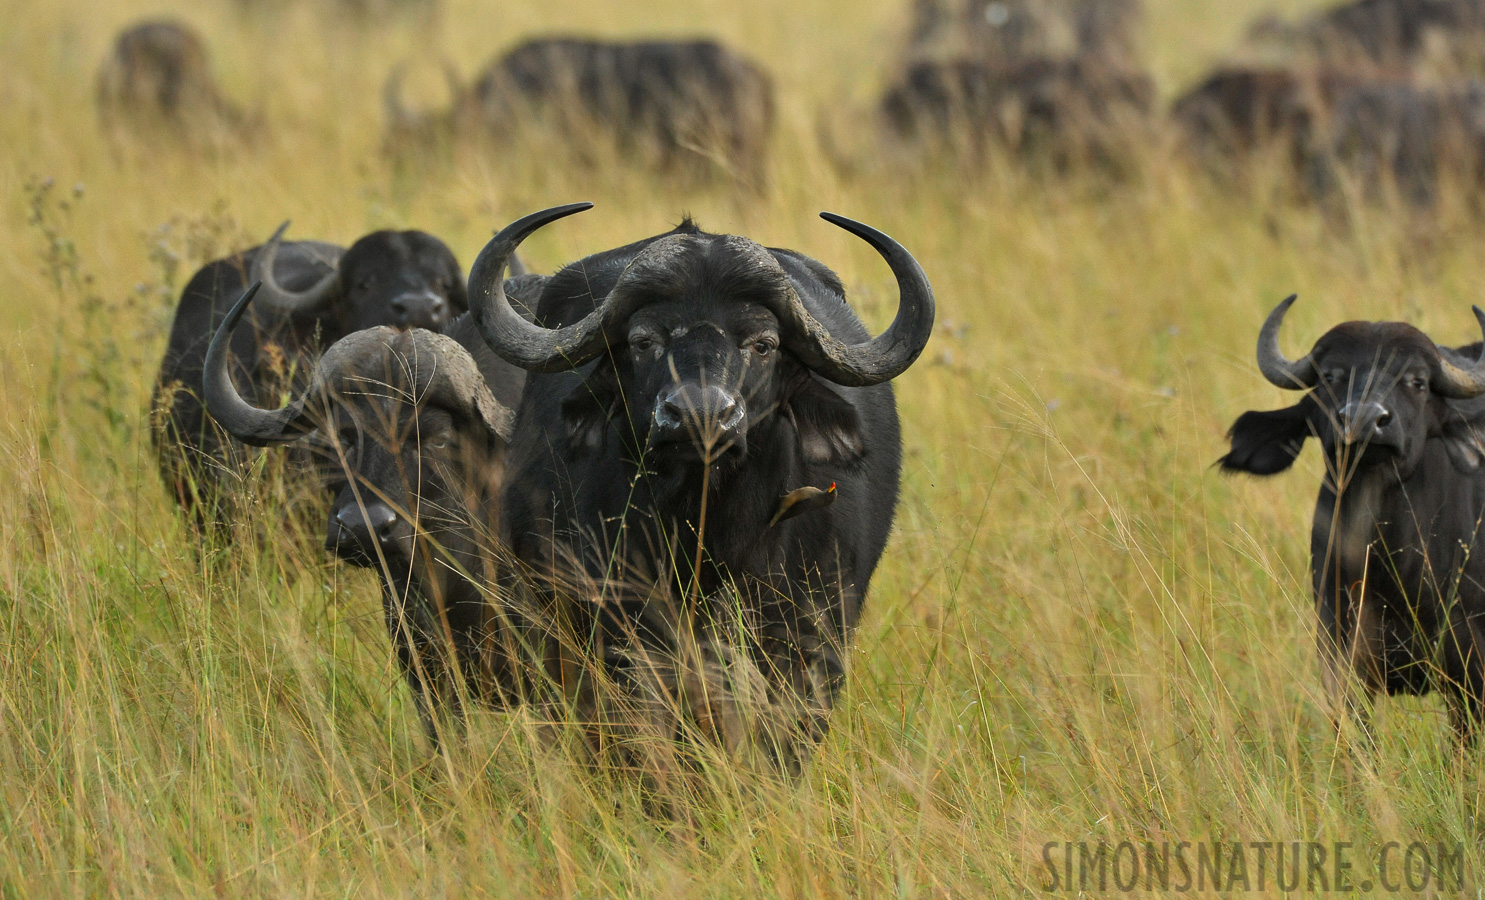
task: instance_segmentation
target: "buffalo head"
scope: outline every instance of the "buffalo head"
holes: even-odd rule
[[[562,406],[575,449],[597,449],[616,418],[627,442],[657,465],[745,459],[750,433],[777,415],[795,427],[805,456],[815,462],[853,463],[861,454],[860,421],[854,407],[816,378],[847,387],[881,384],[899,375],[916,359],[929,337],[935,312],[931,288],[920,266],[900,244],[871,227],[826,212],[822,217],[867,241],[887,260],[897,278],[901,297],[896,320],[882,336],[857,342],[843,342],[810,313],[797,292],[795,279],[823,280],[839,289],[835,277],[817,263],[786,251],[772,251],[742,237],[707,234],[688,226],[647,243],[628,263],[608,294],[579,322],[552,330],[527,321],[510,306],[499,277],[516,245],[542,225],[592,206],[574,203],[529,215],[504,228],[482,251],[471,272],[472,309],[484,337],[498,354],[521,368],[538,372],[565,371],[602,357],[602,361]]]
[[[1343,481],[1349,471],[1384,464],[1406,479],[1418,467],[1429,438],[1442,438],[1456,467],[1469,473],[1482,463],[1482,452],[1462,414],[1445,401],[1469,399],[1485,394],[1485,358],[1471,359],[1436,344],[1419,330],[1405,323],[1349,322],[1336,326],[1319,339],[1309,353],[1297,360],[1286,359],[1277,342],[1285,314],[1296,298],[1291,296],[1277,306],[1261,329],[1257,351],[1260,369],[1270,382],[1282,388],[1308,391],[1298,405],[1282,410],[1244,413],[1231,428],[1232,450],[1219,461],[1224,470],[1268,475],[1287,470],[1309,436],[1320,439],[1331,471]],[[1485,330],[1485,312],[1475,306],[1475,315]]]
[[[380,325],[438,330],[467,309],[467,296],[457,259],[445,243],[422,231],[378,231],[360,238],[340,258],[333,271],[304,291],[290,291],[280,286],[274,276],[274,266],[283,233],[290,223],[284,222],[254,259],[250,279],[262,282],[263,303],[275,309],[300,314],[312,314],[335,308],[341,330],[346,333]]]
[[[420,329],[401,331],[383,326],[352,333],[329,348],[313,370],[307,390],[283,410],[256,409],[239,395],[228,373],[227,346],[231,332],[258,288],[250,288],[224,321],[208,350],[204,382],[206,407],[227,432],[247,444],[261,446],[309,440],[326,461],[330,481],[338,490],[328,521],[326,548],[352,563],[383,568],[388,576],[405,585],[409,574],[420,574],[424,584],[449,567],[429,564],[429,553],[473,566],[481,537],[471,522],[485,523],[497,495],[513,415],[494,398],[471,354],[453,338]]]

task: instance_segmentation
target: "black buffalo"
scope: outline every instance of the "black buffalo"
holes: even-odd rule
[[[384,326],[358,331],[333,344],[316,364],[305,391],[284,410],[266,411],[243,399],[231,381],[226,351],[232,332],[253,297],[251,289],[223,321],[207,355],[206,404],[213,417],[233,438],[258,447],[299,442],[320,457],[336,496],[329,513],[325,547],[348,562],[378,570],[389,633],[431,739],[437,742],[436,710],[461,710],[460,678],[472,698],[502,707],[522,695],[519,624],[491,599],[498,567],[499,494],[514,412],[526,373],[493,356],[466,315],[442,334],[421,329],[399,330]],[[517,278],[508,288],[517,295],[530,281]]]
[[[1272,159],[1288,170],[1305,197],[1330,203],[1352,195],[1369,201],[1395,196],[1403,205],[1423,211],[1435,206],[1445,184],[1458,184],[1469,192],[1485,181],[1485,82],[1470,80],[1424,85],[1405,77],[1386,77],[1336,69],[1230,68],[1219,70],[1177,100],[1171,111],[1188,149],[1226,175],[1251,159]]]
[[[1354,87],[1338,97],[1331,124],[1327,152],[1307,173],[1311,189],[1320,197],[1333,195],[1349,181],[1364,198],[1375,199],[1394,194],[1399,201],[1418,210],[1435,207],[1445,185],[1455,184],[1471,195],[1485,182],[1485,82],[1471,80],[1441,85],[1421,86],[1403,83],[1377,83]]]
[[[756,63],[711,40],[616,43],[574,38],[543,38],[521,44],[490,63],[469,90],[461,90],[451,75],[457,98],[453,110],[442,117],[410,113],[399,100],[399,71],[390,79],[384,96],[393,133],[421,132],[440,122],[451,132],[477,134],[499,141],[537,133],[578,155],[596,139],[611,141],[620,152],[636,155],[660,171],[708,176],[719,171],[754,182],[762,178],[775,117],[772,79]]]
[[[1448,695],[1454,725],[1462,736],[1470,734],[1485,708],[1485,639],[1479,620],[1485,613],[1485,547],[1480,527],[1485,518],[1485,449],[1471,424],[1478,405],[1463,402],[1485,394],[1485,358],[1435,345],[1425,334],[1405,323],[1347,322],[1330,330],[1298,361],[1284,358],[1277,337],[1293,296],[1275,308],[1261,331],[1258,348],[1259,369],[1277,387],[1308,391],[1297,405],[1277,411],[1244,413],[1230,429],[1231,451],[1219,461],[1223,470],[1267,476],[1288,470],[1308,437],[1318,438],[1327,464],[1313,519],[1311,543],[1313,582],[1319,617],[1319,641],[1325,681],[1339,707],[1354,676],[1366,698],[1379,694],[1422,694],[1438,688]],[[1485,329],[1485,312],[1475,307],[1476,318]]]
[[[947,149],[977,161],[992,149],[1058,171],[1088,166],[1118,171],[1130,166],[1154,109],[1154,85],[1148,74],[1090,56],[1060,60],[1043,57],[1003,66],[974,59],[927,60],[912,64],[880,100],[879,113],[885,131],[898,143],[916,148]]]
[[[361,238],[348,250],[329,243],[279,240],[287,223],[266,244],[208,264],[194,275],[182,292],[155,390],[155,443],[167,488],[199,526],[218,522],[216,504],[229,494],[244,457],[241,447],[216,428],[202,407],[202,373],[208,344],[232,303],[250,281],[264,281],[258,302],[232,340],[236,374],[257,401],[267,401],[283,388],[302,383],[306,368],[322,350],[352,332],[378,325],[439,329],[468,306],[459,264],[450,249],[435,237],[419,231],[379,231]]]
[[[820,736],[845,679],[845,652],[891,527],[901,467],[899,426],[890,382],[919,356],[930,334],[935,308],[928,278],[904,247],[872,228],[826,213],[825,218],[869,242],[890,264],[902,292],[897,318],[885,334],[873,339],[847,305],[838,276],[814,259],[735,236],[706,233],[691,225],[572,263],[550,278],[538,301],[536,325],[513,312],[497,276],[519,243],[542,225],[591,206],[576,204],[529,215],[496,234],[471,269],[472,312],[493,349],[531,373],[519,410],[503,494],[503,528],[513,552],[557,601],[552,617],[565,641],[551,656],[549,672],[600,721],[631,703],[619,723],[639,728],[663,747],[692,728],[733,748],[761,749],[785,769],[796,770]],[[582,660],[598,662],[597,680],[613,679],[618,690],[597,693]]]
[[[183,23],[167,20],[150,20],[133,25],[120,33],[96,77],[96,99],[99,115],[106,131],[127,128],[146,136],[162,131],[176,138],[209,138],[223,129],[240,137],[248,120],[241,111],[223,95],[212,74],[205,44],[198,33]]]
[[[1354,0],[1322,11],[1296,24],[1273,17],[1262,18],[1249,29],[1249,41],[1259,45],[1272,45],[1290,53],[1300,53],[1313,63],[1356,70],[1389,71],[1428,67],[1448,76],[1476,68],[1485,58],[1485,4],[1478,0]]]
[[[1285,67],[1257,67],[1229,66],[1216,70],[1176,100],[1170,110],[1187,148],[1198,155],[1226,166],[1273,147],[1281,149],[1288,164],[1298,169],[1313,155],[1318,142],[1324,139],[1337,95],[1360,84],[1362,80],[1341,71],[1327,70],[1304,71]]]

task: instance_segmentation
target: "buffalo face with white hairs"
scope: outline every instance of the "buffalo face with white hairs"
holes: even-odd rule
[[[1346,683],[1355,676],[1366,698],[1381,692],[1419,694],[1438,688],[1449,694],[1454,724],[1462,736],[1472,733],[1485,701],[1484,645],[1471,623],[1485,611],[1485,557],[1480,523],[1485,515],[1485,450],[1472,423],[1478,421],[1479,404],[1470,402],[1485,393],[1485,363],[1476,344],[1471,355],[1439,346],[1407,323],[1346,322],[1328,331],[1302,359],[1290,360],[1279,350],[1278,335],[1292,296],[1275,308],[1259,335],[1258,362],[1265,377],[1278,387],[1306,392],[1299,403],[1284,410],[1244,413],[1230,429],[1231,451],[1219,461],[1223,471],[1270,475],[1289,469],[1308,437],[1321,442],[1326,466],[1312,527],[1312,574],[1320,622],[1320,646],[1327,686],[1337,701],[1353,700]],[[1474,309],[1485,329],[1485,313]]]

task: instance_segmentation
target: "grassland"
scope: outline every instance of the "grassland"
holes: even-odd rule
[[[438,20],[352,27],[300,10],[246,18],[229,3],[0,1],[0,628],[0,896],[1012,896],[1041,893],[1045,841],[1462,841],[1468,884],[1480,878],[1481,755],[1453,752],[1437,699],[1385,703],[1373,752],[1356,754],[1336,742],[1321,695],[1307,583],[1307,520],[1322,466],[1311,449],[1292,474],[1267,482],[1223,479],[1210,467],[1236,414],[1289,402],[1256,374],[1251,348],[1261,316],[1285,293],[1300,293],[1287,340],[1292,352],[1342,318],[1407,318],[1446,342],[1475,340],[1469,308],[1485,282],[1481,228],[1449,210],[1425,240],[1364,209],[1343,229],[1305,209],[1209,184],[1156,144],[1144,176],[1118,187],[943,175],[839,177],[813,143],[818,108],[863,103],[883,80],[905,2],[449,2]],[[890,276],[870,251],[814,217],[825,208],[878,224],[915,250],[936,285],[942,324],[923,361],[897,382],[908,459],[895,536],[875,579],[831,735],[798,785],[758,784],[713,766],[715,797],[682,824],[648,815],[629,786],[540,747],[525,715],[476,715],[467,741],[430,760],[386,644],[374,581],[322,558],[313,541],[285,534],[258,549],[201,558],[160,488],[147,441],[148,390],[179,285],[206,256],[260,238],[289,216],[296,234],[346,242],[377,226],[422,227],[446,237],[467,265],[492,229],[531,209],[577,198],[599,206],[529,242],[538,269],[658,231],[690,211],[706,226],[809,252],[841,271],[862,314],[880,328],[890,314]],[[555,170],[539,155],[394,168],[378,152],[380,79],[401,56],[446,53],[466,72],[525,33],[579,28],[605,34],[716,32],[774,69],[783,99],[772,183],[758,196],[676,190],[635,172]],[[161,10],[178,12],[208,35],[227,93],[264,115],[257,144],[206,156],[103,144],[91,108],[92,70],[119,25]],[[1167,95],[1228,49],[1256,3],[1150,0],[1150,57]]]

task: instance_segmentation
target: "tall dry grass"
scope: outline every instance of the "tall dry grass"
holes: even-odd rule
[[[0,895],[1001,896],[1040,892],[1044,841],[1305,840],[1477,842],[1482,756],[1453,754],[1436,699],[1385,702],[1375,750],[1356,754],[1336,742],[1319,692],[1306,554],[1309,507],[1322,467],[1311,450],[1291,474],[1266,482],[1220,478],[1210,467],[1236,414],[1289,402],[1256,374],[1251,345],[1262,315],[1285,293],[1300,292],[1287,339],[1295,349],[1341,318],[1407,318],[1446,342],[1473,340],[1468,310],[1485,278],[1481,228],[1451,211],[1424,241],[1385,214],[1358,210],[1345,230],[1306,210],[1208,183],[1156,146],[1145,178],[1115,188],[1008,178],[837,176],[813,143],[819,107],[863,102],[882,81],[906,3],[697,2],[490,4],[450,1],[435,20],[339,26],[303,8],[246,17],[226,2],[1,3],[0,11],[0,559]],[[831,735],[798,785],[759,784],[713,761],[710,798],[683,821],[649,814],[633,786],[541,746],[526,715],[475,715],[468,738],[429,759],[408,694],[393,666],[372,578],[323,559],[311,537],[282,535],[259,548],[199,554],[159,485],[146,439],[147,396],[176,291],[202,259],[295,220],[293,234],[347,242],[377,226],[422,227],[444,236],[468,264],[491,230],[531,208],[594,199],[598,210],[542,232],[528,247],[539,269],[661,230],[689,211],[706,226],[809,252],[841,271],[862,314],[879,328],[891,313],[890,276],[869,250],[814,217],[829,208],[879,225],[912,247],[937,285],[941,325],[923,360],[896,383],[906,434],[905,482],[894,538],[874,581]],[[380,79],[404,55],[448,53],[466,73],[519,36],[570,28],[610,35],[716,33],[766,63],[777,74],[783,105],[772,182],[760,195],[677,190],[633,171],[563,171],[538,154],[394,167],[378,154]],[[92,69],[120,25],[155,11],[176,11],[207,33],[226,91],[266,121],[256,145],[201,156],[101,142],[91,106]],[[1187,84],[1234,40],[1255,3],[1151,0],[1150,49],[1164,91]],[[1471,885],[1485,858],[1466,850]]]

